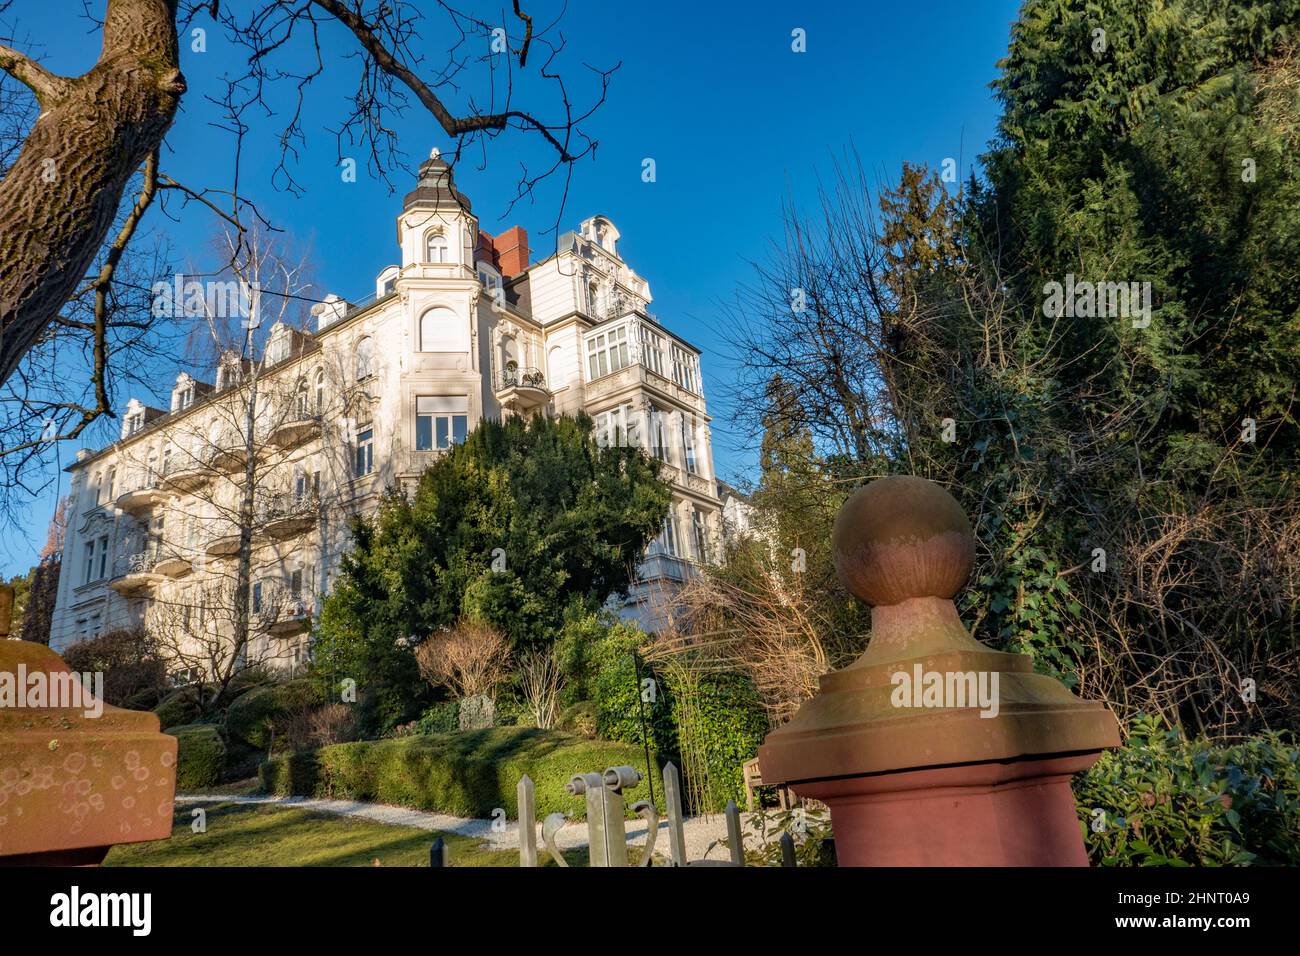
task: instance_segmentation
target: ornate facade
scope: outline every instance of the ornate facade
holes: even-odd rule
[[[177,659],[202,670],[205,644],[216,654],[236,604],[231,586],[245,539],[251,544],[251,658],[291,668],[305,659],[311,621],[349,543],[347,515],[369,513],[388,486],[411,489],[423,470],[484,418],[586,412],[595,419],[599,441],[634,443],[660,459],[673,489],[672,511],[660,536],[650,547],[624,611],[654,625],[656,595],[708,556],[723,528],[697,349],[662,325],[650,310],[650,286],[618,255],[618,229],[605,217],[593,217],[559,238],[554,254],[530,264],[526,233],[517,227],[494,237],[480,230],[468,200],[454,187],[451,169],[436,153],[425,162],[396,222],[401,262],[380,272],[373,297],[355,304],[332,295],[313,307],[314,329],[270,328],[258,362],[232,354],[222,360],[211,384],[180,374],[167,410],[130,400],[119,440],[97,451],[83,450],[70,468],[72,501],[51,644],[57,650],[102,631],[145,624],[179,636]]]

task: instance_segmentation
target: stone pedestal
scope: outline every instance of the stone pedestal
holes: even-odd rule
[[[974,540],[965,514],[947,492],[922,478],[881,478],[855,493],[837,515],[832,544],[839,577],[855,595],[873,605],[871,641],[865,653],[848,668],[822,676],[819,691],[787,724],[768,735],[758,754],[764,782],[783,784],[830,807],[840,865],[921,866],[1017,866],[1088,865],[1070,787],[1070,776],[1091,766],[1105,748],[1119,745],[1116,719],[1103,704],[1078,699],[1054,679],[1033,672],[1029,657],[991,650],[972,638],[962,625],[952,601],[968,577],[974,560]]]
[[[175,787],[176,738],[159,733],[159,719],[152,713],[124,710],[97,702],[88,694],[73,706],[52,706],[48,691],[62,683],[65,704],[69,680],[76,680],[60,657],[44,645],[0,639],[0,743],[0,865],[98,864],[113,844],[156,840],[171,836]],[[21,699],[13,695],[20,679],[24,686]],[[35,697],[39,685],[45,697]]]

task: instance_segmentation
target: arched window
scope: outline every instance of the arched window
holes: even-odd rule
[[[309,409],[309,393],[307,384],[305,380],[300,379],[297,386],[295,400],[295,410],[298,418],[305,418],[310,414]]]
[[[567,385],[567,377],[563,368],[563,349],[559,346],[553,346],[548,353],[546,374],[548,383],[552,389],[559,388]]]
[[[354,355],[355,367],[355,377],[358,382],[370,377],[373,373],[373,340],[368,336],[360,339],[356,346]]]
[[[419,321],[419,352],[466,352],[469,348],[468,324],[462,320],[454,310],[446,307],[439,306],[430,309],[423,314]]]
[[[511,385],[518,384],[520,374],[517,343],[513,337],[506,336],[501,339],[500,347],[501,379],[503,385]]]
[[[316,414],[323,414],[325,401],[325,378],[323,369],[318,369],[315,376],[315,404]]]
[[[449,244],[447,238],[439,232],[434,232],[429,234],[426,240],[426,263],[445,263],[449,261]]]

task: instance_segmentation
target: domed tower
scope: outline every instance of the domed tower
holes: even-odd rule
[[[477,239],[478,221],[472,214],[470,200],[456,188],[451,167],[435,147],[426,161],[419,166],[416,188],[407,194],[397,224],[399,245],[402,253],[402,266],[459,266],[473,273],[473,253]]]

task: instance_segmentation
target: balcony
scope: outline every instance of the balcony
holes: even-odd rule
[[[178,552],[167,552],[159,555],[152,570],[157,574],[169,578],[179,578],[189,573],[192,569],[192,562],[189,557]]]
[[[260,608],[255,612],[257,625],[260,630],[273,635],[282,636],[298,634],[310,627],[312,616],[312,605],[297,592],[280,586],[263,595]]]
[[[508,367],[501,372],[494,394],[503,407],[517,414],[525,413],[544,406],[551,401],[552,393],[546,388],[544,376],[540,370],[533,368]]]
[[[320,434],[321,420],[319,416],[295,412],[285,420],[272,427],[267,437],[269,442],[286,451],[297,447]]]
[[[242,447],[221,448],[214,450],[209,460],[209,471],[224,472],[233,472],[243,470],[247,464],[248,456],[246,448]]]
[[[236,530],[225,534],[211,536],[207,541],[204,550],[209,557],[220,558],[228,557],[238,553],[240,545],[240,532]]]
[[[162,574],[156,572],[157,550],[151,549],[117,559],[114,565],[114,575],[107,586],[124,596],[138,596],[151,593],[164,578]]]
[[[319,506],[319,501],[315,495],[280,494],[270,499],[264,505],[260,515],[263,531],[267,536],[279,540],[301,534],[309,530],[316,524]]]
[[[180,493],[185,493],[194,491],[201,487],[209,481],[213,474],[211,467],[207,464],[198,460],[184,462],[169,468],[159,481],[159,485]]]
[[[166,501],[168,496],[166,491],[159,487],[156,481],[150,481],[138,488],[126,491],[117,496],[115,500],[115,506],[120,510],[137,517],[148,512],[157,505]]]

